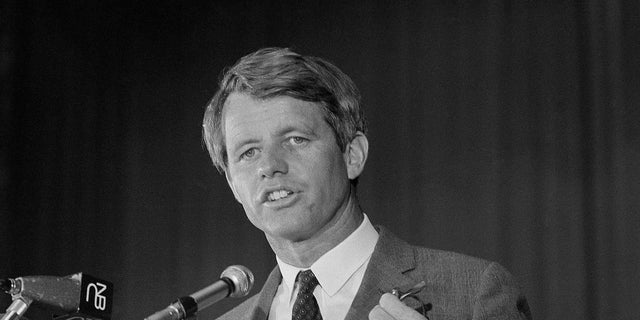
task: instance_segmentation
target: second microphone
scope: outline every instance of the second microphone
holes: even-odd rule
[[[219,280],[209,286],[198,291],[188,296],[181,297],[166,308],[149,316],[144,320],[182,320],[187,318],[208,307],[221,299],[228,297],[242,297],[247,295],[253,286],[254,281],[254,277],[252,273],[248,268],[238,265],[234,265],[225,269],[222,273]]]

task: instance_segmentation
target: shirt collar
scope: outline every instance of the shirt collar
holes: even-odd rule
[[[363,221],[356,230],[335,247],[330,250],[318,259],[310,268],[315,275],[324,291],[330,296],[334,296],[347,281],[370,257],[374,250],[378,238],[378,234],[365,213]],[[276,257],[283,279],[284,284],[290,293],[293,293],[293,289],[298,272],[305,269],[298,268],[288,264]]]

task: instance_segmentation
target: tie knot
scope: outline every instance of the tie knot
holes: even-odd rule
[[[308,293],[312,292],[319,283],[314,273],[309,269],[308,270],[302,271],[299,272],[297,277],[300,287],[300,292],[303,292]]]

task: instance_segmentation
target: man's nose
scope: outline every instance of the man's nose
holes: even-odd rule
[[[273,177],[279,174],[286,174],[288,171],[288,164],[286,158],[286,150],[279,146],[272,146],[264,149],[261,157],[258,169],[261,177]]]

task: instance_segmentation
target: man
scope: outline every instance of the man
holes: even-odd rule
[[[224,74],[219,89],[207,107],[203,122],[205,141],[215,166],[224,174],[235,197],[243,207],[249,220],[264,233],[277,258],[277,265],[259,293],[224,315],[220,319],[424,319],[425,314],[431,319],[531,319],[527,304],[509,273],[497,264],[458,254],[410,246],[382,227],[374,227],[362,210],[356,196],[356,185],[367,159],[369,145],[366,136],[366,124],[359,102],[359,93],[350,78],[333,65],[319,58],[302,56],[287,49],[266,48],[246,56]]]

